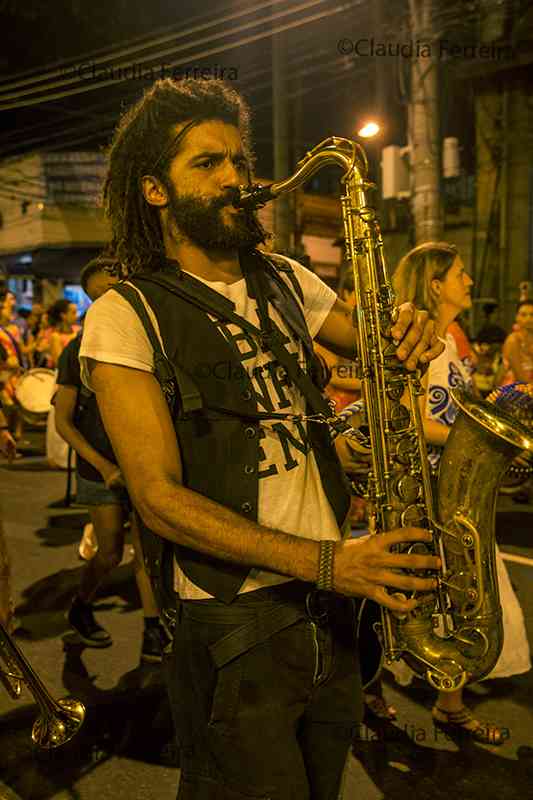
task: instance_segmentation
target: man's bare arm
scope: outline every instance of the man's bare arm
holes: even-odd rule
[[[105,427],[122,470],[134,505],[145,523],[154,533],[198,551],[232,562],[265,569],[313,583],[318,577],[319,547],[317,542],[267,528],[183,486],[181,459],[173,425],[164,396],[153,374],[121,366],[90,361],[91,379]],[[428,590],[433,587],[433,581],[396,573],[397,566],[424,569],[437,568],[437,560],[429,556],[402,556],[390,553],[388,548],[396,542],[431,538],[426,531],[406,529],[400,534],[391,533],[372,538],[371,542],[346,541],[338,543],[335,559],[334,587],[343,594],[369,596],[393,609],[404,610],[416,606],[416,601],[402,601],[385,594],[385,584],[406,590],[413,589]]]
[[[322,325],[316,337],[316,341],[327,350],[335,355],[354,360],[356,353],[356,332],[352,322],[352,308],[345,302],[337,298],[334,305]]]
[[[183,486],[181,458],[174,429],[165,398],[153,374],[126,367],[97,363],[91,370],[91,379],[105,427],[122,470],[134,505],[147,526],[156,533],[175,542],[229,561],[266,568],[289,575],[295,570],[303,580],[316,580],[318,568],[318,543],[270,530]]]

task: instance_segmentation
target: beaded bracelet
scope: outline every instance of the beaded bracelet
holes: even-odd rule
[[[333,568],[335,540],[322,540],[320,543],[319,567],[318,578],[316,584],[318,590],[329,591],[333,591]]]

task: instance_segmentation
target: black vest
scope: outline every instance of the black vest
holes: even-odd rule
[[[137,275],[129,281],[141,291],[156,316],[165,350],[170,362],[196,391],[196,407],[193,411],[185,409],[178,392],[172,407],[173,419],[183,466],[183,482],[185,486],[253,520],[258,520],[258,489],[264,455],[261,447],[260,412],[270,413],[264,406],[264,395],[257,394],[246,370],[242,365],[238,347],[227,328],[234,304],[193,277],[180,271],[176,262],[167,262],[171,267],[160,272]],[[174,545],[174,553],[182,570],[196,585],[223,602],[230,603],[236,596],[251,568],[220,560],[180,545]],[[330,437],[327,425],[307,421],[308,443],[314,452],[324,489],[340,527],[344,523],[349,507],[349,489]],[[161,583],[166,583],[166,597],[170,592],[172,567],[166,540],[152,534],[140,520],[147,568],[161,597]],[[310,347],[311,342],[301,310],[293,294],[268,260],[268,281],[276,289],[278,310],[285,321],[290,320],[292,332],[297,328]],[[131,302],[131,287],[113,287]],[[207,314],[207,306],[229,338],[227,339]],[[284,437],[286,458],[290,460],[290,438]],[[251,348],[261,346],[244,333]],[[308,369],[312,360],[308,351]]]

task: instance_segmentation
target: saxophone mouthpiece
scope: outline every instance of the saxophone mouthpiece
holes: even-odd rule
[[[237,208],[243,208],[247,210],[254,210],[263,206],[268,202],[273,199],[275,195],[271,191],[271,187],[258,184],[252,184],[246,187],[239,187],[239,195],[234,201],[233,205]]]

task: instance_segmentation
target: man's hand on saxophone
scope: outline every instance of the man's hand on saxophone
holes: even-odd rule
[[[401,304],[398,308],[398,317],[391,329],[391,334],[398,345],[396,354],[400,361],[405,362],[405,366],[410,370],[415,370],[418,364],[426,364],[441,354],[444,349],[444,343],[437,336],[434,322],[430,317],[428,312],[424,310],[417,310],[411,302]]]
[[[420,365],[424,365],[440,355],[444,349],[444,343],[437,337],[434,324],[427,311],[417,310],[413,304],[409,302],[398,306],[398,315],[391,329],[391,334],[398,345],[396,353],[400,361],[404,362],[407,370],[414,370]],[[337,299],[316,337],[316,341],[335,354],[353,359],[355,355],[355,334],[352,320],[353,308],[343,300]]]
[[[428,530],[416,528],[403,528],[377,535],[368,535],[353,539],[348,539],[338,542],[335,546],[333,578],[333,587],[336,592],[350,596],[360,596],[369,598],[390,609],[401,613],[410,611],[423,602],[422,598],[414,599],[404,599],[388,592],[387,588],[408,594],[413,591],[422,592],[432,592],[437,586],[436,579],[411,575],[399,570],[438,570],[442,564],[439,557],[428,555],[391,553],[389,548],[400,543],[422,541],[431,542],[432,537]]]

